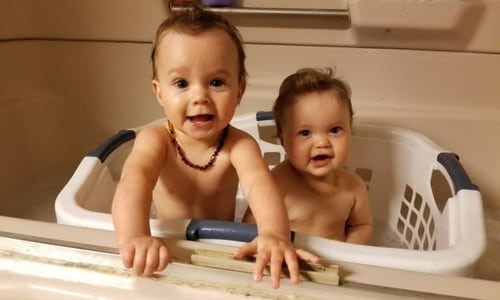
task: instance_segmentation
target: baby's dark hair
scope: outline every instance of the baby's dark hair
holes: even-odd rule
[[[205,9],[200,4],[192,3],[177,12],[172,12],[170,16],[160,24],[156,32],[152,45],[151,57],[153,73],[153,79],[157,79],[157,75],[156,55],[159,44],[164,35],[170,30],[174,30],[187,34],[194,35],[205,32],[211,29],[217,28],[222,30],[227,33],[237,48],[239,64],[239,74],[240,80],[246,79],[247,74],[245,64],[245,60],[246,56],[243,47],[243,42],[240,34],[237,28],[225,18],[218,14]]]
[[[347,105],[350,116],[350,121],[352,124],[353,110],[350,96],[351,92],[349,85],[343,81],[334,77],[334,71],[330,68],[321,69],[309,68],[303,68],[285,78],[281,84],[279,91],[279,94],[273,106],[273,116],[276,124],[277,134],[279,136],[281,135],[283,114],[285,107],[293,103],[297,96],[313,92],[319,92],[331,90],[338,94],[339,99]]]

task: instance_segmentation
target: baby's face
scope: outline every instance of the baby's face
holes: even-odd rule
[[[176,129],[195,138],[203,138],[211,136],[223,129],[231,120],[244,92],[245,82],[240,81],[239,74],[238,54],[236,46],[227,33],[219,29],[212,29],[195,35],[171,30],[165,34],[159,45],[157,55],[158,79],[153,81],[153,87],[158,100],[168,118]]]
[[[293,103],[284,110],[283,114],[281,138],[288,158],[293,166],[300,171],[316,176],[324,176],[336,169],[342,168],[349,155],[351,144],[351,133],[350,118],[348,107],[339,100],[336,93],[332,91],[321,91],[298,96]]]

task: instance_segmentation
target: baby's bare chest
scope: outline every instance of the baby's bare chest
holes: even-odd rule
[[[211,168],[201,170],[181,164],[166,166],[162,169],[157,184],[157,188],[164,189],[168,194],[197,195],[203,196],[216,195],[222,195],[228,193],[233,193],[237,187],[238,183],[237,175],[235,170],[228,162],[221,160]]]
[[[291,223],[292,222],[300,222],[330,224],[343,223],[348,219],[354,205],[354,198],[351,192],[340,192],[333,196],[327,196],[315,195],[309,192],[299,192],[295,193],[289,193],[286,197],[286,203]]]
[[[153,193],[153,199],[157,208],[161,211],[168,212],[168,217],[210,218],[225,219],[231,217],[234,211],[235,199],[238,186],[238,178],[235,170],[229,165],[223,165],[222,163],[213,168],[205,170],[198,170],[184,165],[165,167],[161,171]]]

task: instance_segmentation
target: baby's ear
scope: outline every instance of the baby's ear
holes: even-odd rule
[[[161,94],[160,87],[160,83],[156,80],[152,80],[152,89],[155,96],[160,105],[162,105]]]
[[[246,88],[246,79],[241,79],[239,84],[238,99],[238,104],[240,104],[242,98]]]

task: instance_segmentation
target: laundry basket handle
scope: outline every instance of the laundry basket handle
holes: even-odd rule
[[[257,228],[255,225],[251,224],[217,220],[198,220],[192,219],[186,229],[186,240],[211,239],[218,239],[235,241],[246,242],[252,241],[257,235]]]
[[[438,154],[437,159],[440,164],[446,169],[454,185],[455,193],[463,189],[472,190],[479,190],[477,185],[473,184],[465,170],[459,161],[458,155],[454,153],[448,153],[444,152]]]
[[[256,120],[259,121],[273,120],[273,113],[270,111],[258,111],[256,114]]]
[[[191,220],[186,229],[186,239],[195,241],[201,239],[215,239],[244,242],[250,242],[258,235],[258,231],[256,225],[252,224],[218,220],[196,219]],[[302,234],[291,231],[290,236],[291,240],[293,241],[297,235],[301,235]]]
[[[117,148],[128,141],[134,139],[136,135],[135,131],[131,130],[121,130],[117,133],[111,137],[101,144],[86,156],[98,157],[101,162],[104,162],[109,155]]]

